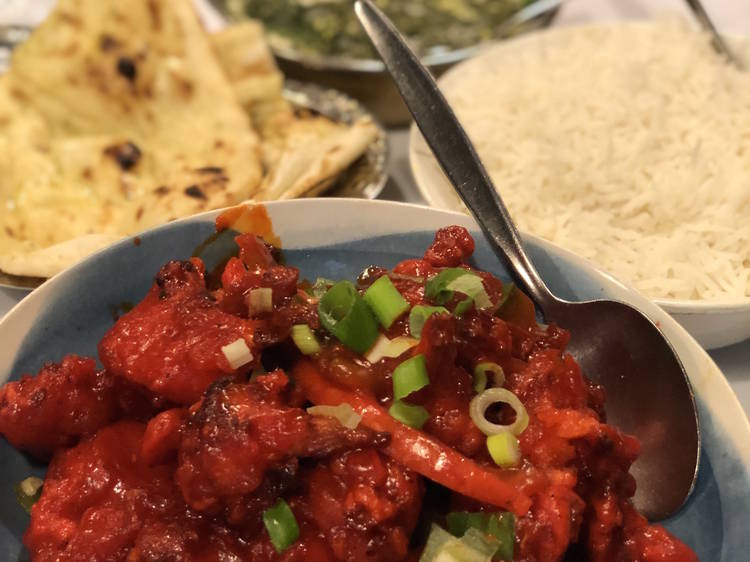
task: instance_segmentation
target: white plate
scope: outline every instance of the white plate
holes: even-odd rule
[[[750,298],[719,304],[697,301],[662,299],[652,299],[660,306],[672,315],[707,350],[739,343],[750,338]],[[439,166],[417,127],[413,124],[410,131],[409,144],[409,159],[413,175],[420,193],[431,206],[442,209],[468,212]],[[518,38],[500,43],[488,49],[482,54],[451,69],[440,78],[438,84],[448,99],[452,93],[460,91],[465,82],[464,77],[484,60],[507,56],[521,50],[534,49],[542,40],[547,48],[571,28],[555,28],[548,30],[531,33]],[[731,41],[735,43],[742,42],[747,47],[746,39],[736,36]],[[620,25],[650,25],[642,23],[630,23]]]

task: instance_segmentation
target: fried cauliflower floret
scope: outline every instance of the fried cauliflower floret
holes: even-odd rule
[[[178,404],[189,405],[197,401],[212,382],[218,378],[247,373],[259,361],[259,351],[253,347],[255,322],[222,311],[206,289],[201,261],[195,260],[182,262],[171,261],[161,269],[150,292],[133,310],[121,317],[99,343],[99,353],[102,362],[108,371],[144,386],[153,392]],[[245,340],[251,351],[254,360],[234,370],[221,349],[239,339]]]
[[[269,472],[285,472],[292,475],[297,471],[297,457],[321,458],[341,450],[386,442],[387,436],[364,429],[345,430],[336,419],[311,416],[300,408],[288,405],[288,378],[281,370],[256,377],[248,383],[233,383],[229,380],[216,383],[208,391],[205,398],[192,414],[183,429],[179,452],[178,483],[188,504],[197,511],[216,512],[221,506],[234,505],[261,485]]]
[[[42,459],[47,459],[56,449],[73,445],[82,437],[94,434],[98,429],[122,417],[146,417],[153,411],[147,396],[126,382],[117,379],[106,371],[98,370],[94,359],[68,355],[59,364],[47,363],[36,376],[23,375],[19,381],[12,381],[0,388],[0,431],[14,447],[25,450]]]

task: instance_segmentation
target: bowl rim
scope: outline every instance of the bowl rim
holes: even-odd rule
[[[656,298],[645,295],[647,298],[651,298],[656,304],[668,312],[679,314],[727,314],[750,313],[750,297],[732,299],[730,298],[712,300],[708,299],[703,300]]]
[[[275,56],[285,62],[294,63],[317,70],[378,74],[386,72],[386,67],[382,60],[370,58],[362,59],[339,55],[335,56],[327,56],[304,53],[292,48],[285,48],[271,45],[272,50]],[[497,40],[490,40],[471,46],[431,53],[420,57],[422,63],[430,68],[452,65],[475,55],[492,44]]]

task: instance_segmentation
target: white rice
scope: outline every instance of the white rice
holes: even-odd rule
[[[442,86],[475,143],[494,181],[520,228],[541,236],[585,257],[654,298],[722,300],[750,297],[750,73],[737,71],[712,51],[706,38],[678,21],[647,24],[610,25],[566,29],[495,48],[447,77]]]

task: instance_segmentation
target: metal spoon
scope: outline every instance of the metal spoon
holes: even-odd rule
[[[622,303],[611,301],[568,302],[555,297],[545,285],[522,247],[518,233],[504,205],[464,131],[431,77],[388,19],[368,0],[356,0],[355,10],[361,22],[396,83],[417,124],[451,182],[478,222],[498,257],[505,262],[518,283],[532,298],[547,322],[553,322],[571,331],[570,351],[587,375],[605,386],[608,395],[607,410],[608,421],[642,440],[642,454],[631,470],[639,485],[634,504],[650,519],[662,519],[674,513],[681,507],[694,486],[700,449],[700,436],[694,397],[685,372],[672,347],[655,325],[636,309]]]
[[[711,36],[711,40],[712,46],[716,52],[724,56],[734,65],[739,69],[743,71],[744,67],[742,62],[727,44],[717,30],[710,17],[703,6],[700,0],[685,0],[688,6],[691,10],[700,24]]]

